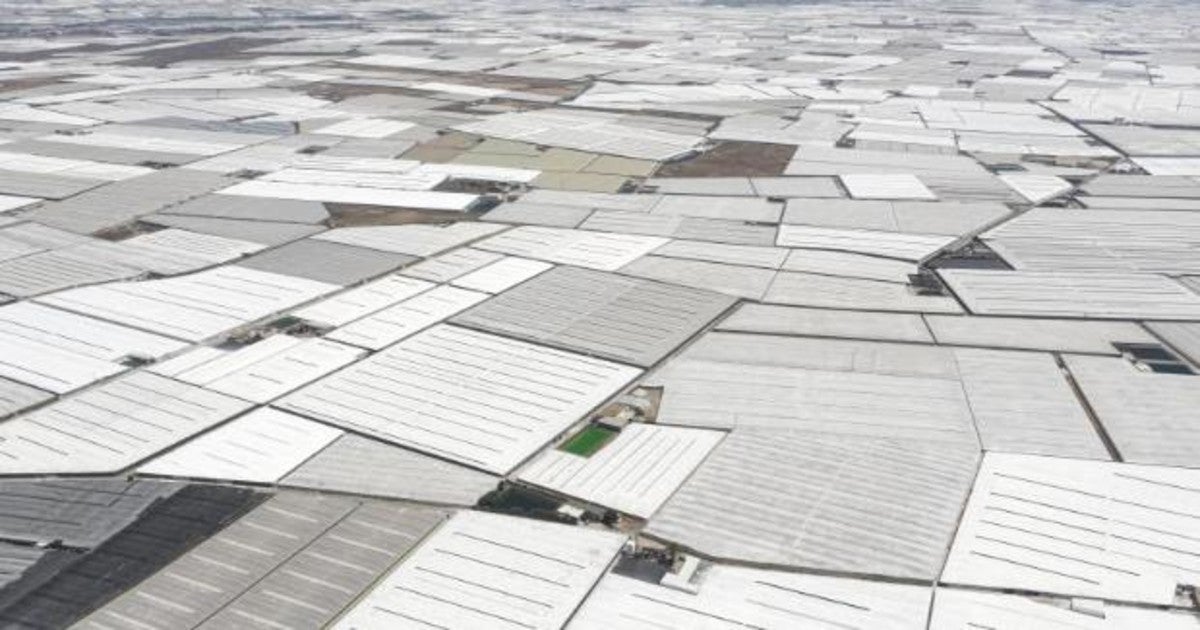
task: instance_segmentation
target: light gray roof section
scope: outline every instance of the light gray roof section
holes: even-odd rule
[[[1012,215],[1007,205],[996,202],[943,202],[935,204],[920,202],[894,202],[891,207],[896,217],[896,227],[904,232],[928,232],[934,234],[970,234]]]
[[[415,224],[351,227],[339,228],[322,233],[316,239],[412,256],[429,257],[503,231],[506,227],[468,221],[460,221],[442,225],[430,224]]]
[[[337,286],[291,276],[226,265],[183,276],[95,286],[68,290],[38,298],[39,302],[187,340],[198,342],[333,292]]]
[[[992,451],[1093,459],[1109,459],[1107,450],[1092,426],[1091,421],[1051,354],[999,350],[957,349],[954,353],[984,450]]]
[[[500,514],[472,511],[459,511],[390,573],[379,582],[333,627],[342,630],[397,627],[398,617],[402,628],[438,628],[449,630],[520,628],[531,630],[555,630],[563,627],[627,541],[624,534]]]
[[[657,421],[668,424],[741,429],[745,427],[810,430],[828,434],[858,435],[865,437],[912,438],[978,448],[970,406],[959,381],[959,368],[951,350],[932,346],[758,334],[709,333],[644,380],[647,385],[665,387]]]
[[[143,217],[142,221],[153,224],[190,230],[194,232],[250,241],[269,246],[276,246],[317,234],[325,230],[324,226],[293,223],[270,222],[195,216],[175,215],[159,213]]]
[[[179,165],[188,163],[197,159],[196,155],[107,146],[97,146],[36,140],[30,139],[6,145],[5,150],[48,157],[88,160],[125,165],[139,165],[146,162],[154,162]]]
[[[116,473],[226,421],[248,409],[250,404],[221,394],[141,371],[136,371],[0,424],[0,473],[5,475],[88,474]]]
[[[674,258],[696,260],[771,269],[779,269],[788,255],[789,249],[767,246],[735,245],[689,240],[674,240],[652,251],[653,255]]]
[[[1156,335],[1195,364],[1200,365],[1200,323],[1149,322],[1145,325]]]
[[[954,630],[965,626],[975,628],[1016,627],[1054,629],[1118,630],[1124,628],[1173,628],[1185,630],[1199,621],[1195,612],[1184,609],[1162,609],[1105,602],[1102,617],[1097,617],[1094,610],[1071,605],[1072,600],[1067,598],[1053,598],[1043,595],[1025,595],[968,588],[953,588],[940,586],[935,596],[928,626],[928,630]],[[1024,590],[1032,590],[1030,582],[1017,578],[1012,581]],[[1070,563],[1076,558],[1063,558],[1063,565]],[[1032,567],[1030,571],[1036,571],[1044,567]],[[1120,569],[1111,569],[1115,573]]]
[[[714,558],[833,571],[929,580],[936,579],[975,474],[979,455],[974,448],[948,448],[944,445],[913,440],[888,440],[826,435],[811,432],[741,428],[729,435],[649,523],[646,533]]]
[[[1182,276],[1178,278],[1179,282],[1197,294],[1200,294],[1200,275],[1190,275],[1188,276]],[[1200,319],[1200,318],[1187,318],[1190,319]]]
[[[990,247],[1016,269],[1036,271],[1126,271],[1176,274],[1200,272],[1200,213],[1171,211],[1035,208],[989,231],[983,237]]]
[[[1152,274],[1065,272],[1003,271],[964,269],[941,269],[938,273],[973,313],[988,315],[1019,315],[1097,319],[1200,319],[1200,296],[1170,278]]]
[[[381,158],[394,158],[415,146],[416,141],[404,139],[385,139],[356,138],[346,140],[327,150],[322,152],[322,156],[333,157],[358,157]]]
[[[4,418],[45,402],[53,398],[53,394],[0,376],[0,419]]]
[[[414,335],[284,398],[277,406],[348,429],[493,472],[505,474],[622,389],[641,373],[637,368],[458,326],[439,324]]]
[[[717,325],[716,330],[792,335],[933,343],[933,339],[920,315],[914,314],[847,311],[746,303]]]
[[[1200,468],[1200,396],[1200,376],[1144,372],[1122,358],[1069,355],[1064,358],[1073,377],[1124,461],[1133,463]]]
[[[443,511],[324,495],[282,493],[269,500],[146,580],[81,621],[76,628],[95,629],[123,626],[128,618],[159,628],[323,627],[352,602],[356,596],[395,563],[445,517]]]
[[[57,203],[47,203],[31,211],[27,216],[41,223],[79,233],[92,233],[168,207],[231,185],[239,180],[208,172],[178,169],[168,169],[133,178],[116,182]]]
[[[201,120],[176,116],[167,116],[155,118],[139,120],[137,124],[142,125],[167,129],[208,131],[213,132],[222,132],[228,134],[245,134],[290,135],[295,131],[294,123],[283,121],[254,121]]]
[[[710,332],[695,341],[676,360],[689,359],[757,365],[778,366],[830,371],[854,371],[868,373],[946,379],[957,379],[957,368],[950,349],[916,344],[888,343],[858,340],[830,339],[722,332]]]
[[[248,145],[271,140],[278,132],[254,132],[214,130],[200,128],[193,124],[191,128],[171,125],[165,126],[156,124],[150,120],[141,120],[129,123],[118,123],[87,130],[114,135],[127,135],[134,139],[140,136],[148,136],[158,139],[189,142],[237,145]]]
[[[444,505],[473,506],[482,496],[496,487],[501,478],[391,444],[353,434],[345,434],[282,479],[278,485],[332,492],[407,500]]]
[[[899,153],[887,151],[872,151],[811,145],[799,147],[785,171],[785,175],[825,175],[895,173],[914,173],[924,178],[928,174],[944,174],[960,176],[976,174],[987,174],[981,165],[967,156],[911,153]]]
[[[767,223],[778,223],[783,211],[783,205],[765,198],[676,195],[664,195],[651,211],[651,215],[659,215],[737,221]]]
[[[926,315],[925,319],[937,343],[951,345],[1116,355],[1117,351],[1112,344],[1116,342],[1154,343],[1154,338],[1136,323],[1116,321],[1087,321],[1064,319],[938,315]]]
[[[930,588],[926,585],[896,584],[887,582],[710,564],[698,570],[698,578],[685,590],[664,579],[662,583],[614,572],[607,573],[570,622],[569,630],[624,630],[708,628],[753,628],[757,630],[794,630],[798,627],[861,628],[896,630],[925,630],[930,606]]]
[[[1200,511],[1200,470],[988,452],[985,457],[960,524],[941,579],[942,584],[961,584],[997,590],[1013,590],[1112,601],[1137,602],[1155,606],[1179,606],[1196,611],[1178,586],[1200,581],[1194,558],[1200,550],[1200,541],[1190,534],[1196,530]],[[1113,623],[1093,626],[1098,629],[1173,628],[1156,623],[1124,623],[1113,619]],[[1078,623],[1045,625],[1046,615],[1040,616],[1043,621],[1032,626],[1046,628],[1086,628]],[[961,620],[957,625],[940,627],[966,628]],[[1174,627],[1196,626],[1195,616],[1191,623]],[[1000,627],[1025,627],[1018,625],[1003,623]],[[1105,605],[1105,619],[1111,612]]]
[[[416,257],[332,242],[307,239],[294,242],[240,261],[238,266],[336,284],[349,285],[392,271],[417,259]]]
[[[782,221],[788,224],[797,224],[844,228],[895,231],[908,231],[901,227],[900,218],[894,210],[894,202],[878,200],[830,200],[801,198],[788,200],[786,206]]]
[[[641,366],[652,365],[685,341],[734,303],[733,299],[715,293],[573,267],[556,267],[453,318],[455,323]]]
[[[684,286],[713,291],[736,297],[761,300],[776,274],[775,270],[694,260],[687,260],[647,255],[621,268],[621,273],[628,275]]]
[[[0,481],[0,539],[47,543],[58,540],[65,546],[87,548],[95,547],[132,522],[155,501],[170,495],[182,486],[175,484],[143,480],[131,481],[115,479],[60,479],[41,481]]]
[[[433,257],[405,268],[400,275],[436,282],[447,282],[500,260],[505,256],[501,254],[467,247],[461,247]]]
[[[0,193],[12,195],[50,199],[63,199],[105,184],[102,180],[83,179],[43,173],[33,173],[18,171],[0,170]]]
[[[661,423],[740,430],[747,427],[793,429],[867,437],[908,438],[950,443],[971,449],[978,448],[971,411],[957,378],[927,375],[886,373],[866,366],[830,366],[812,367],[779,362],[768,363],[752,359],[726,361],[698,358],[689,352],[663,366],[648,382],[665,388],[657,419]],[[768,345],[774,342],[777,349],[826,354],[835,361],[855,361],[866,354],[866,342],[856,345],[799,338],[775,338],[746,335],[745,351],[756,348],[765,354],[773,351]],[[917,345],[914,352],[877,343],[881,350],[893,350],[895,355],[929,353],[933,348]]]
[[[237,239],[226,239],[180,230],[171,230],[139,235],[129,239],[115,242],[97,239],[89,243],[72,248],[70,253],[95,260],[121,264],[138,270],[167,276],[196,271],[233,260],[262,249],[260,245]]]
[[[649,235],[744,245],[774,245],[776,229],[772,226],[754,225],[728,220],[646,214],[633,212],[607,211],[596,211],[581,225],[582,229]]]
[[[582,207],[564,205],[540,203],[522,200],[502,204],[484,215],[482,220],[506,223],[536,225],[565,228],[576,228],[591,214],[592,210]]]
[[[1146,197],[1091,196],[1075,196],[1076,200],[1088,208],[1107,209],[1122,209],[1137,210],[1141,209],[1158,210],[1200,210],[1200,195],[1196,198]]]
[[[757,195],[762,196],[782,198],[800,197],[813,198],[839,198],[845,196],[833,177],[757,177],[751,179],[751,183]]]
[[[259,197],[246,197],[214,194],[201,197],[167,209],[163,212],[170,214],[230,219],[312,224],[321,222],[329,218],[329,214],[321,202]]]
[[[953,443],[975,448],[977,444],[971,421],[971,412],[958,381],[945,379],[888,375],[854,371],[813,370],[791,367],[694,360],[677,360],[656,374],[653,383],[665,388],[658,418],[660,423],[702,427],[742,429],[748,427],[807,430],[816,432],[871,437],[908,438]]]
[[[89,242],[93,240],[88,237],[31,222],[23,222],[18,224],[5,226],[0,231],[0,242],[8,251],[24,255],[34,251],[60,248]]]
[[[967,173],[920,173],[920,179],[937,198],[946,201],[1012,203],[1028,203],[1021,195],[990,173],[971,174]]]
[[[852,198],[863,199],[887,199],[900,200],[904,199],[923,200],[934,200],[938,197],[923,184],[920,178],[913,174],[903,173],[878,174],[872,173],[840,174],[839,179]]]
[[[945,296],[920,296],[902,284],[855,278],[848,278],[796,272],[779,272],[764,298],[765,302],[803,306],[863,310],[935,313],[958,313],[962,310],[953,298]]]
[[[1200,156],[1200,130],[1172,128],[1160,128],[1129,125],[1087,124],[1082,126],[1086,131],[1100,137],[1108,143],[1115,146],[1127,155],[1150,156]]]
[[[1193,178],[1182,176],[1162,176],[1119,174],[1101,174],[1082,185],[1081,189],[1089,195],[1120,197],[1150,197],[1192,199],[1200,199],[1200,183]]]
[[[756,193],[748,177],[656,177],[645,180],[644,186],[652,188],[658,193],[690,195],[743,196],[753,197]]]
[[[785,270],[834,276],[865,279],[907,284],[910,276],[919,272],[916,263],[851,252],[814,249],[796,249],[791,251],[783,267]]]
[[[645,213],[650,211],[658,202],[661,196],[650,194],[626,194],[544,189],[532,189],[521,197],[522,201],[541,204],[571,206],[580,208]]]
[[[782,222],[827,227],[953,235],[963,235],[983,228],[1010,215],[1010,210],[999,202],[914,202],[861,200],[789,199]]]
[[[850,252],[916,262],[927,260],[954,243],[957,238],[948,235],[906,233],[868,230],[831,228],[788,224],[780,227],[776,243],[780,246]]]
[[[0,263],[0,292],[21,297],[29,297],[61,289],[135,277],[145,272],[141,269],[113,261],[101,260],[84,252],[64,251],[48,251],[6,261]]]

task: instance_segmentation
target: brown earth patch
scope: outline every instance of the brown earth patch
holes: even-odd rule
[[[663,164],[655,174],[655,177],[727,177],[731,176],[758,177],[771,177],[781,175],[797,149],[792,145],[735,141],[724,141],[709,150],[690,158]]]

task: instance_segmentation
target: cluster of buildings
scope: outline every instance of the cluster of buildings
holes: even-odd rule
[[[1041,630],[1200,629],[1200,4],[1008,3],[572,4],[533,1],[397,8],[372,1],[346,8],[222,5],[16,3],[0,44],[0,628],[122,630],[205,628],[702,629]]]

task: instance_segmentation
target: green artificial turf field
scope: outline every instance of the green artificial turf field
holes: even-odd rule
[[[585,457],[589,457],[598,451],[614,437],[618,434],[613,430],[597,426],[591,426],[578,433],[560,446],[561,450]]]

